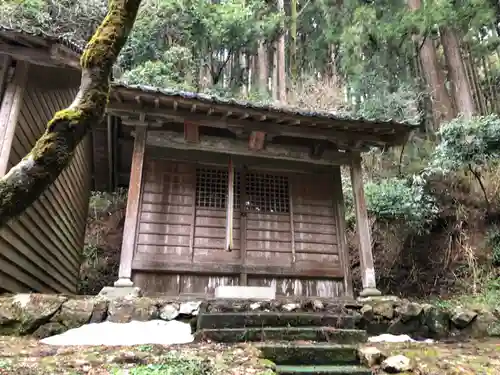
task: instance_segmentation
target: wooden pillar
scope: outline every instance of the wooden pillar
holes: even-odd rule
[[[339,250],[341,266],[344,274],[344,288],[346,297],[353,298],[352,274],[351,273],[349,257],[349,249],[347,243],[346,234],[345,211],[345,206],[342,188],[341,170],[339,166],[335,166],[333,169],[333,187],[334,209],[335,218],[337,233],[337,239]]]
[[[119,274],[119,278],[114,284],[115,287],[129,287],[134,285],[131,279],[132,269],[132,263],[135,250],[135,244],[139,215],[143,170],[147,131],[145,127],[136,127],[135,136],[130,177],[127,202],[125,222],[124,224],[123,239],[120,258]]]
[[[11,65],[12,59],[10,56],[6,55],[0,55],[0,103],[2,102],[3,94],[8,82],[9,73]]]
[[[12,81],[7,84],[4,96],[1,102],[0,111],[0,176],[4,176],[7,171],[13,139],[18,121],[18,117],[21,109],[28,76],[28,70],[29,64],[25,62],[17,61]]]
[[[381,292],[376,287],[376,282],[372,249],[372,245],[371,230],[366,205],[363,185],[361,161],[361,157],[359,153],[353,153],[353,157],[351,163],[351,178],[356,217],[357,231],[359,238],[361,271],[363,291],[360,293],[360,297],[380,296]]]

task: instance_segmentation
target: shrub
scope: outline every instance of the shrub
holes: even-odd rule
[[[438,208],[433,198],[424,191],[423,182],[419,177],[414,176],[411,180],[393,177],[377,181],[370,181],[365,184],[365,192],[367,208],[369,213],[375,220],[387,222],[394,221],[401,221],[410,229],[418,233],[423,231],[435,218],[438,212]],[[350,224],[354,218],[354,214],[352,192],[352,187],[346,186],[345,198],[347,210],[347,219]]]

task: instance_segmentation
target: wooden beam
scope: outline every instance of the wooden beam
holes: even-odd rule
[[[199,143],[199,125],[195,123],[188,121],[184,121],[184,139],[188,142],[195,143]]]
[[[340,167],[333,167],[332,171],[333,189],[332,193],[333,197],[334,210],[334,214],[336,226],[337,239],[339,248],[339,256],[342,269],[344,273],[344,289],[347,297],[353,297],[353,293],[352,274],[350,266],[349,249],[347,242],[346,235],[345,206],[342,186],[341,171]]]
[[[137,255],[133,261],[132,268],[134,271],[155,272],[160,272],[180,274],[229,275],[237,275],[244,272],[248,275],[275,277],[319,279],[327,278],[342,279],[343,275],[343,271],[339,268],[326,267],[314,268],[299,266],[294,268],[290,267],[261,265],[249,265],[243,266],[239,264],[217,263],[179,263],[157,260],[151,258]]]
[[[367,211],[363,184],[361,160],[359,153],[353,155],[351,166],[351,179],[356,217],[357,231],[359,237],[361,273],[363,290],[360,294],[362,297],[375,296],[381,295],[381,292],[377,290],[372,249],[372,243],[371,230]]]
[[[204,136],[200,136],[200,140],[198,144],[189,143],[185,141],[182,134],[170,131],[149,131],[146,143],[151,146],[172,148],[182,150],[194,150],[221,153],[230,155],[249,156],[253,156],[261,158],[278,159],[288,161],[299,161],[326,166],[347,164],[351,161],[348,153],[330,150],[325,151],[322,159],[312,159],[307,151],[292,146],[286,147],[275,145],[268,145],[265,150],[255,151],[248,149],[248,144],[243,141],[226,138]]]
[[[10,67],[11,67],[12,58],[9,56],[5,55],[1,56],[0,54],[0,103],[1,103],[3,96],[4,91],[8,83]]]
[[[0,176],[4,176],[7,171],[13,139],[14,137],[18,121],[19,114],[21,110],[28,77],[29,64],[23,61],[17,61],[12,81],[7,86],[0,108]]]
[[[183,162],[194,163],[198,165],[212,165],[226,167],[231,157],[235,165],[248,165],[249,167],[263,171],[283,172],[300,174],[317,173],[331,173],[331,165],[313,164],[302,161],[293,161],[252,156],[245,156],[233,155],[208,151],[195,150],[183,151],[173,148],[150,146],[147,147],[148,154],[157,158],[171,161],[173,160]]]
[[[258,151],[263,149],[264,147],[266,137],[266,133],[261,131],[253,131],[250,133],[249,140],[249,149],[254,151]]]
[[[119,116],[126,114],[135,114],[146,113],[150,116],[156,116],[162,118],[169,122],[181,122],[188,121],[196,123],[201,126],[221,128],[225,128],[244,129],[248,131],[259,131],[279,135],[301,138],[329,140],[335,143],[335,141],[350,142],[363,141],[376,145],[395,144],[404,143],[407,136],[406,132],[401,131],[388,134],[376,134],[368,128],[358,127],[359,131],[350,130],[346,125],[346,121],[338,121],[339,127],[326,128],[314,126],[310,126],[305,129],[297,126],[273,123],[269,121],[265,122],[245,119],[239,120],[233,120],[214,116],[208,116],[201,114],[178,110],[174,113],[165,109],[158,109],[151,106],[145,106],[141,108],[136,108],[132,105],[124,103],[110,103],[107,108],[107,111]],[[330,120],[329,125],[333,124]]]
[[[143,176],[143,168],[146,145],[147,130],[144,128],[136,128],[135,137],[128,194],[125,222],[124,224],[123,239],[120,258],[119,275],[117,282],[115,282],[115,286],[129,286],[132,284],[131,277],[132,265],[135,249],[135,241],[138,227],[142,180]]]
[[[0,43],[0,54],[8,55],[17,60],[26,61],[32,64],[53,67],[59,67],[64,66],[79,70],[80,70],[79,60],[76,55],[72,58],[67,50],[66,52],[66,47],[56,44],[46,49],[17,46],[5,43]]]

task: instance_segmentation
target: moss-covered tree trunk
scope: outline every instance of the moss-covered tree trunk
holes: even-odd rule
[[[82,75],[80,88],[72,104],[67,108],[56,113],[48,123],[45,132],[27,155],[4,176],[0,180],[0,226],[5,224],[10,219],[19,215],[37,199],[47,187],[53,183],[71,160],[75,149],[92,127],[102,121],[109,96],[110,74],[113,66],[133,27],[141,0],[109,0],[107,15],[85,48],[81,58]]]

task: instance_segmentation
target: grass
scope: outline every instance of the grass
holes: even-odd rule
[[[208,362],[195,358],[186,358],[176,355],[169,354],[162,358],[161,363],[135,366],[124,371],[118,367],[111,370],[111,374],[116,375],[154,375],[158,374],[167,375],[210,375],[214,373],[213,369]]]
[[[468,308],[474,308],[485,309],[490,311],[494,311],[500,308],[500,278],[489,275],[480,281],[480,286],[477,293],[471,294],[460,294],[447,299],[434,299],[430,302],[439,307],[449,309],[453,309],[454,307],[461,306]]]

